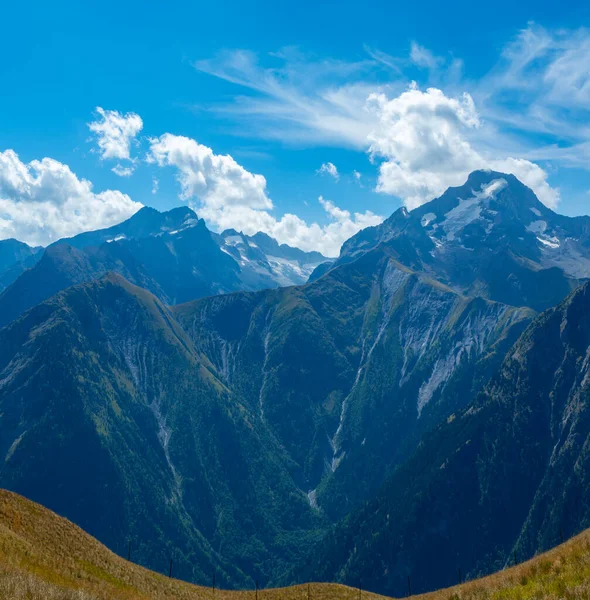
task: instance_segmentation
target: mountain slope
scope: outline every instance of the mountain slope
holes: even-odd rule
[[[448,585],[450,575],[460,566],[470,577],[503,567],[514,555],[528,557],[555,544],[563,536],[567,537],[590,525],[590,402],[588,349],[590,345],[590,282],[571,293],[560,305],[542,314],[531,324],[505,358],[499,371],[469,407],[456,413],[423,440],[414,456],[391,477],[374,500],[353,516],[333,534],[316,560],[325,578],[345,581],[374,580],[376,590],[400,593],[399,573],[408,573],[421,582],[417,591]]]
[[[188,580],[206,581],[215,568],[220,584],[245,585],[254,573],[264,582],[296,560],[320,523],[291,477],[289,461],[253,412],[222,384],[208,360],[197,350],[168,310],[156,297],[113,274],[92,283],[72,287],[29,311],[0,332],[0,485],[39,501],[76,522],[112,548],[120,548],[133,536],[136,560],[156,568],[171,551]]]
[[[561,423],[582,414],[580,428],[564,450],[584,439],[585,400],[566,401],[568,390],[586,386],[573,377],[584,367],[584,338],[574,352],[559,336],[569,328],[561,326],[519,348],[521,353],[547,355],[546,365],[523,375],[511,349],[539,308],[564,296],[580,275],[548,263],[543,234],[561,241],[565,234],[576,235],[576,251],[584,250],[585,223],[542,212],[530,190],[498,173],[474,173],[465,188],[455,189],[414,213],[397,211],[382,227],[365,230],[346,244],[336,265],[308,285],[212,296],[167,308],[165,304],[245,284],[239,260],[256,262],[256,251],[272,243],[228,231],[223,245],[187,212],[171,231],[169,223],[146,237],[101,238],[98,245],[57,244],[0,296],[0,317],[13,321],[0,332],[0,483],[44,502],[89,529],[112,548],[121,547],[121,536],[136,535],[140,561],[156,566],[174,546],[193,579],[200,580],[218,563],[220,579],[230,585],[284,580],[331,524],[355,512],[335,533],[313,574],[355,583],[370,580],[382,590],[393,591],[401,571],[417,575],[423,589],[442,584],[458,563],[470,575],[502,567],[515,544],[523,551],[545,547],[528,539],[525,520],[550,536],[569,505],[571,532],[586,522],[584,483],[560,479],[547,469]],[[566,458],[564,474],[576,470],[585,478],[585,454]],[[557,488],[568,494],[573,493],[551,513],[548,498]],[[114,275],[92,282],[107,270],[115,271],[154,293],[159,299]],[[41,304],[43,295],[82,281]],[[286,249],[273,247],[286,260],[300,260]],[[576,318],[578,331],[583,329],[584,307]],[[571,359],[559,380],[554,374]],[[97,473],[88,473],[87,464],[97,464]]]
[[[485,382],[507,347],[530,318],[530,312],[475,298],[466,298],[401,266],[385,252],[378,249],[306,286],[211,297],[169,309],[152,295],[115,275],[70,288],[33,308],[0,331],[0,484],[40,501],[83,526],[111,548],[119,548],[128,534],[138,539],[137,557],[146,565],[156,565],[175,546],[190,569],[188,578],[199,581],[218,563],[220,581],[239,586],[256,576],[263,582],[276,580],[303,558],[306,549],[325,529],[327,519],[336,519],[371,496],[386,476],[414,447],[422,433],[465,404]],[[52,251],[80,252],[65,244]],[[378,372],[389,374],[374,381]],[[421,391],[427,373],[427,390]]]
[[[343,516],[350,508],[370,496],[390,470],[407,456],[424,432],[466,404],[483,385],[531,317],[531,311],[462,295],[402,266],[384,249],[377,249],[305,286],[250,294],[242,293],[209,298],[173,308],[175,315],[200,350],[210,358],[225,385],[240,395],[252,411],[257,413],[296,464],[299,486],[308,492],[310,505],[335,519]]]
[[[32,247],[17,240],[13,239],[0,240],[0,292],[9,285],[26,269],[35,264],[43,250],[41,247]]]
[[[335,265],[350,261],[381,244],[386,245],[406,267],[426,273],[463,294],[480,296],[516,306],[527,306],[538,311],[554,306],[583,280],[590,278],[590,217],[568,217],[555,213],[540,203],[533,192],[511,175],[489,171],[475,171],[463,186],[449,189],[440,197],[410,212],[402,207],[379,226],[364,229],[346,242]]]

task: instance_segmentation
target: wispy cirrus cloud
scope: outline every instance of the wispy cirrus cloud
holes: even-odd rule
[[[211,59],[197,61],[193,64],[197,70],[235,84],[249,93],[236,95],[233,102],[214,107],[221,116],[248,117],[242,124],[248,127],[247,132],[264,138],[277,139],[290,144],[331,144],[359,149],[366,147],[366,138],[372,127],[374,119],[364,108],[366,97],[379,86],[371,80],[376,61],[371,58],[354,62],[311,58],[290,47],[266,57],[268,64],[263,65],[255,53],[241,50],[223,52]]]
[[[414,41],[411,43],[410,58],[413,63],[419,67],[431,69],[435,69],[444,64],[445,63],[445,59],[434,54],[428,49]]]
[[[349,62],[312,58],[290,50],[266,58],[242,51],[225,53],[212,59],[195,63],[197,69],[232,82],[249,92],[236,95],[233,103],[216,108],[222,116],[239,120],[247,114],[254,135],[281,140],[286,143],[350,147],[368,152],[379,165],[378,192],[399,194],[410,207],[424,201],[448,181],[458,182],[472,166],[503,167],[524,179],[549,206],[556,206],[560,193],[549,185],[544,165],[589,168],[590,164],[590,80],[590,33],[587,29],[551,31],[531,23],[516,35],[499,54],[497,62],[485,75],[474,81],[464,76],[466,66],[461,59],[451,55],[439,56],[414,40],[406,56],[394,57],[374,48],[366,48],[366,59]],[[468,96],[479,126],[461,121],[459,112],[448,109]],[[399,106],[413,98],[417,103],[393,118],[384,118],[384,109]],[[402,149],[411,149],[418,157],[436,156],[438,161],[420,166]],[[436,95],[430,90],[437,90],[441,102],[433,109],[423,99]],[[408,95],[412,80],[419,76],[421,84],[417,93]],[[387,171],[398,173],[398,183],[384,176]],[[374,98],[382,98],[381,109],[376,108]]]
[[[500,129],[508,128],[519,136],[520,143],[524,146],[523,157],[533,160],[548,160],[562,165],[590,168],[590,69],[590,29],[551,31],[531,23],[527,28],[522,30],[503,50],[497,65],[479,82],[474,86],[474,96],[481,106],[486,118]]]

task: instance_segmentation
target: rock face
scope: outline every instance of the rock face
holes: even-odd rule
[[[550,547],[580,531],[590,523],[590,392],[589,387],[590,309],[590,283],[575,290],[559,306],[539,315],[510,350],[497,373],[469,406],[456,412],[423,440],[415,455],[384,484],[374,501],[355,514],[326,543],[313,564],[321,578],[370,582],[373,589],[403,594],[406,574],[411,574],[416,593],[453,584],[457,568],[470,577],[496,570],[511,562],[515,554],[520,561]]]
[[[381,247],[353,262],[338,267],[314,283],[302,287],[205,299],[174,308],[177,318],[197,346],[210,359],[226,386],[237,391],[261,418],[293,459],[301,486],[313,499],[312,504],[334,519],[344,516],[349,508],[369,497],[386,475],[412,450],[422,433],[463,406],[483,384],[534,313],[528,309],[516,308],[478,298],[467,298],[399,264]]]
[[[330,261],[319,252],[307,252],[279,243],[269,236],[260,232],[252,236],[248,236],[234,230],[227,230],[219,235],[214,235],[222,251],[233,257],[240,266],[240,278],[242,290],[254,290],[303,284],[307,281],[312,273],[318,266]]]
[[[513,176],[489,171],[475,171],[463,186],[449,189],[440,197],[409,213],[402,207],[381,225],[363,230],[346,242],[336,264],[349,261],[379,245],[387,245],[406,266],[426,273],[464,294],[481,296],[516,306],[527,306],[539,311],[553,306],[582,281],[590,278],[590,217],[566,217],[553,212],[538,201],[534,193]]]

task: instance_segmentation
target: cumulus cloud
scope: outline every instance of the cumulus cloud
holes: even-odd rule
[[[46,245],[60,238],[75,235],[83,231],[102,228],[118,223],[135,213],[142,205],[119,191],[111,190],[94,193],[91,182],[77,177],[68,166],[50,158],[23,163],[12,149],[0,153],[0,238],[15,238],[33,245]]]
[[[101,159],[116,159],[134,162],[130,154],[132,143],[143,127],[143,122],[140,116],[135,113],[129,113],[123,114],[114,110],[106,110],[97,106],[96,111],[99,117],[97,120],[88,123],[89,130],[93,133],[99,148]],[[130,176],[133,172],[134,166],[125,167],[118,165],[111,170],[120,176]]]
[[[279,220],[269,222],[265,231],[280,242],[295,246],[307,251],[316,250],[329,257],[338,256],[342,243],[365,227],[377,225],[383,221],[383,217],[375,214],[370,211],[350,213],[350,211],[341,209],[332,202],[320,196],[318,200],[324,209],[329,220],[328,224],[323,226],[316,223],[308,224],[294,214],[286,214]]]
[[[376,191],[399,196],[410,210],[441,194],[450,186],[461,185],[472,170],[487,168],[513,173],[532,188],[546,205],[555,207],[559,199],[559,192],[548,185],[546,172],[537,165],[527,160],[509,157],[503,159],[487,158],[475,149],[470,139],[471,134],[480,128],[481,122],[472,98],[467,92],[457,98],[448,97],[440,89],[432,88],[422,92],[415,84],[398,96],[390,99],[384,94],[372,94],[368,101],[369,108],[378,116],[379,124],[369,136],[371,143],[369,151],[373,159],[382,158]]]
[[[160,166],[174,166],[177,170],[177,178],[181,188],[182,199],[199,198],[201,205],[201,214],[206,219],[216,223],[224,211],[240,208],[248,208],[256,210],[271,209],[273,205],[266,192],[266,179],[262,175],[250,173],[240,165],[229,155],[218,155],[213,153],[212,149],[197,142],[190,138],[167,133],[157,138],[150,139],[150,148],[147,160]]]
[[[150,149],[147,160],[160,166],[170,166],[176,169],[181,195],[214,229],[221,230],[233,228],[250,235],[260,231],[267,233],[279,241],[306,250],[317,250],[328,256],[337,256],[343,242],[364,227],[380,223],[384,218],[369,211],[353,214],[339,208],[332,202],[319,198],[326,213],[329,224],[308,223],[296,215],[288,213],[277,219],[271,212],[274,207],[266,188],[266,179],[261,175],[250,173],[229,155],[217,155],[209,148],[190,138],[168,134],[150,140]]]
[[[338,181],[340,177],[339,173],[336,166],[332,162],[327,162],[322,164],[320,168],[317,171],[318,174],[326,174]]]

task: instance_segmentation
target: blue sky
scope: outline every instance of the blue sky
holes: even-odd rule
[[[450,185],[459,183],[471,168],[487,167],[512,171],[536,191],[541,200],[567,215],[587,214],[590,200],[590,70],[590,4],[581,2],[495,2],[492,7],[474,3],[296,2],[170,2],[32,3],[3,6],[0,125],[0,235],[45,244],[58,237],[109,224],[130,214],[142,204],[164,209],[187,202],[215,228],[264,229],[281,241],[334,254],[342,241],[362,226],[376,223],[404,203],[412,209]]]

